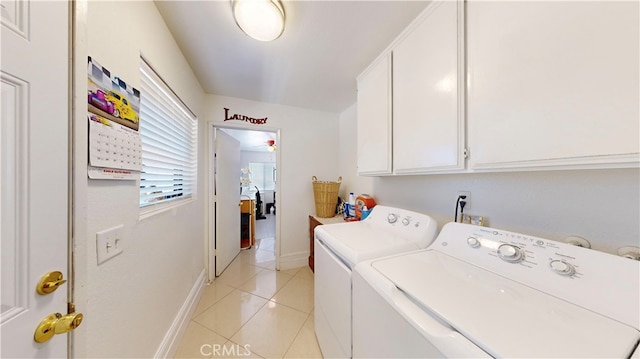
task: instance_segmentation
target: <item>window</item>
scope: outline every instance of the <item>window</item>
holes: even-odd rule
[[[142,170],[140,182],[140,195],[139,202],[140,208],[166,202],[187,199],[193,196],[196,191],[197,169],[197,120],[195,116],[149,65],[143,59],[141,66],[141,101],[140,126],[139,130],[142,143]]]
[[[276,163],[262,163],[250,162],[249,167],[251,172],[251,176],[252,184],[258,187],[260,191],[267,190],[275,190],[276,174]]]

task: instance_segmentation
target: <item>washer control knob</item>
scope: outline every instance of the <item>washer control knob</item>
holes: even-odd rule
[[[519,247],[509,244],[503,244],[498,247],[497,253],[498,252],[499,257],[505,261],[514,263],[521,262],[524,258],[524,252]]]
[[[560,260],[552,260],[549,264],[550,268],[556,273],[565,276],[570,276],[575,275],[576,271],[574,266],[564,261]]]
[[[411,218],[407,217],[406,217],[402,219],[402,224],[406,226],[408,226],[410,224],[411,220]]]
[[[395,223],[397,221],[398,217],[396,214],[392,213],[390,213],[387,217],[388,224],[389,223]]]
[[[469,246],[473,248],[477,248],[481,246],[481,244],[479,240],[477,238],[473,237],[468,237],[467,242]]]

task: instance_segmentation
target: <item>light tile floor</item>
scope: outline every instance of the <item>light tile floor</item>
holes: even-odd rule
[[[204,289],[200,300],[176,353],[175,358],[212,358],[235,357],[266,358],[322,358],[314,332],[313,311],[314,276],[308,266],[289,270],[275,271],[274,238],[256,239],[256,245],[250,249],[242,251],[223,273],[222,275]],[[272,219],[258,221],[267,226]],[[255,229],[258,234],[258,224]]]

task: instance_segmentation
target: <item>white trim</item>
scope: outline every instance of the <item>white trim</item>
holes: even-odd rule
[[[180,309],[166,334],[161,342],[159,347],[154,356],[154,358],[173,358],[176,352],[193,313],[198,303],[205,284],[206,271],[203,269],[198,277],[185,301]]]
[[[191,195],[190,197],[166,202],[148,206],[140,207],[139,221],[141,221],[159,214],[172,210],[176,209],[184,205],[190,204],[196,200],[195,195]]]
[[[214,168],[214,162],[215,144],[214,138],[215,134],[215,128],[211,122],[207,122],[205,140],[205,148],[207,148],[206,163],[206,169],[204,177],[206,185],[204,186],[206,199],[205,202],[205,216],[206,230],[204,248],[205,264],[207,271],[207,279],[209,283],[215,280],[215,205],[216,201],[213,181],[215,178],[213,174]]]
[[[567,158],[547,159],[540,159],[528,160],[480,163],[471,161],[469,169],[473,172],[492,171],[492,172],[521,171],[536,170],[534,171],[549,170],[602,169],[613,168],[636,168],[640,167],[640,156],[637,152],[632,154],[608,155],[602,155]],[[473,159],[473,153],[471,153],[471,159]]]
[[[69,250],[73,254],[69,257],[68,274],[68,301],[75,303],[79,311],[85,311],[89,302],[88,288],[89,266],[95,266],[95,262],[88,260],[95,251],[89,251],[87,238],[90,238],[88,228],[88,178],[87,174],[88,166],[88,137],[89,125],[86,119],[87,110],[86,101],[88,87],[87,82],[87,59],[88,53],[87,34],[88,0],[77,0],[71,3],[72,15],[70,21],[72,29],[72,67],[71,71],[72,81],[70,98],[72,102],[71,117],[72,132],[70,150],[71,159],[69,163],[72,179],[72,188],[69,205],[72,209],[72,223],[70,227],[72,234]],[[88,352],[87,343],[89,335],[86,326],[83,331],[75,331],[72,335],[68,335],[68,358],[79,358],[86,357]]]
[[[215,281],[215,275],[215,203],[213,183],[214,179],[213,174],[214,171],[213,164],[215,149],[214,133],[216,128],[227,128],[232,129],[271,132],[276,133],[276,144],[281,143],[281,127],[275,127],[261,126],[257,128],[244,124],[230,124],[213,121],[208,121],[205,147],[208,148],[206,165],[207,169],[204,180],[206,181],[205,189],[206,201],[206,211],[207,233],[204,238],[205,260],[209,281]],[[275,249],[275,266],[276,270],[280,270],[282,265],[281,250],[281,220],[282,216],[276,216]],[[274,200],[282,206],[281,202],[282,176],[279,175],[275,190],[276,194]],[[281,174],[283,166],[281,159],[281,153],[282,149],[280,146],[276,152],[276,167]],[[305,258],[305,262],[296,266],[301,266],[307,263]],[[287,264],[287,268],[294,268]]]

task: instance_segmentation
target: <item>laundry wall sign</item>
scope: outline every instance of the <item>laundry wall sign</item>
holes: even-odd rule
[[[228,108],[224,108],[225,112],[225,117],[224,121],[236,120],[241,121],[248,122],[254,124],[262,125],[267,123],[267,117],[261,118],[254,118],[249,116],[238,114],[233,114],[231,117],[229,114],[229,110]]]

